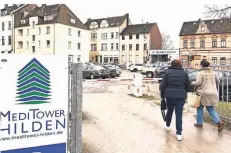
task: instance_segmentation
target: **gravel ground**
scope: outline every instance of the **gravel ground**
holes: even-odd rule
[[[175,134],[175,118],[173,119],[172,130],[169,134],[163,129],[164,125],[159,110],[159,106],[153,105],[154,101],[147,101],[129,96],[127,94],[127,86],[108,83],[84,83],[83,110],[83,153],[216,153],[220,152],[225,153],[229,153],[231,148],[230,144],[231,140],[231,133],[227,131],[224,131],[218,135],[217,130],[214,126],[204,124],[204,130],[196,129],[193,127],[194,119],[193,113],[184,113],[184,129],[183,134],[184,138],[182,142],[176,141]]]

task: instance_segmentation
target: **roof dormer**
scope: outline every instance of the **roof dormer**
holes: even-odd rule
[[[103,20],[100,25],[101,28],[108,27],[109,25],[107,21],[108,20]]]
[[[205,22],[201,20],[200,22],[196,33],[209,33],[209,28],[208,30],[207,26]]]
[[[92,22],[90,26],[90,29],[94,29],[98,28],[98,26],[97,22]]]

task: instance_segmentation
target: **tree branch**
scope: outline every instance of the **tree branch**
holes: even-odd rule
[[[205,7],[207,11],[204,13],[207,14],[207,17],[214,18],[230,18],[231,12],[231,5],[224,5],[224,7],[222,8],[220,8],[216,5],[211,6],[205,5]]]

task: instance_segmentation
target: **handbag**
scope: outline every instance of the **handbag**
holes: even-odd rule
[[[201,104],[201,95],[200,95],[196,92],[196,88],[194,86],[194,92],[190,95],[188,95],[188,97],[187,101],[189,106],[193,108],[198,108]]]
[[[162,116],[164,121],[166,120],[165,117],[166,119],[166,115],[165,110],[167,109],[167,105],[165,99],[162,99],[161,102],[161,108],[160,106]]]

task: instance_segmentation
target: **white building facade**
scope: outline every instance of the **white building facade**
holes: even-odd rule
[[[104,18],[100,19],[88,19],[88,20],[85,24],[88,28],[89,26],[90,34],[90,52],[89,56],[90,58],[89,60],[93,62],[100,63],[119,63],[120,59],[120,34],[130,23],[129,16],[130,15],[126,14],[122,16]]]
[[[58,4],[56,5],[44,5],[41,7],[35,8],[30,14],[28,18],[21,20],[19,24],[15,27],[15,53],[20,54],[20,53],[33,54],[54,54],[73,55],[73,62],[89,62],[89,32],[82,22],[70,11],[66,5],[62,4]],[[53,12],[48,12],[48,10],[53,10]],[[61,20],[57,20],[58,18],[62,18]]]
[[[161,49],[162,39],[159,29],[156,23],[146,23],[144,24],[140,24],[130,25],[124,29],[121,33],[120,40],[120,57],[121,61],[120,62],[121,64],[125,64],[127,66],[131,64],[144,64],[149,62],[149,51],[152,49]]]

